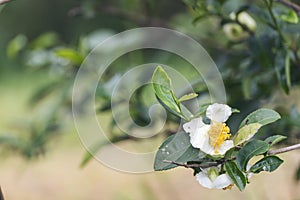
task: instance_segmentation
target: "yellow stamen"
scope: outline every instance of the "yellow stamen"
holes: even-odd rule
[[[215,153],[218,153],[218,150],[220,147],[224,142],[226,140],[230,138],[231,134],[229,133],[230,131],[229,127],[224,123],[218,122],[212,122],[212,124],[209,131],[208,132],[210,145],[214,147],[215,151]]]

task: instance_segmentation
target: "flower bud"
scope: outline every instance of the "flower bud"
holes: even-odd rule
[[[223,30],[230,41],[239,41],[247,38],[250,35],[237,23],[228,23],[223,26]],[[236,21],[237,21],[245,26],[251,31],[255,31],[256,29],[256,23],[255,21],[246,11],[242,12],[237,15],[234,13],[230,13],[229,17],[233,20]]]

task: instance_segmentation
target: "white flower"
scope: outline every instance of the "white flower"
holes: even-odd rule
[[[232,41],[239,41],[247,38],[250,35],[237,23],[233,23],[228,23],[223,26],[223,30],[228,38],[229,39]],[[237,15],[234,13],[230,13],[229,17],[233,20],[237,20],[240,24],[242,24],[248,28],[249,30],[254,31],[256,30],[256,23],[254,19],[246,12],[244,12],[246,11],[242,12]]]
[[[256,23],[254,19],[246,12],[242,12],[238,14],[237,19],[238,21],[248,27],[250,30],[255,31],[256,27]]]
[[[230,136],[231,136],[229,127],[224,123],[229,117],[232,114],[231,109],[228,105],[215,103],[209,106],[206,111],[206,115],[212,122],[208,125],[203,123],[201,118],[196,118],[184,124],[183,128],[185,132],[190,133],[190,141],[193,147],[198,148],[202,151],[208,154],[213,155],[223,155],[230,149],[234,146],[233,140],[229,140]]]
[[[202,169],[202,171],[197,174],[196,175],[196,180],[204,187],[211,189],[215,188],[216,189],[231,189],[234,185],[233,181],[227,173],[219,174],[220,170],[220,165],[217,167],[211,167],[206,169]],[[243,174],[247,175],[247,179],[250,179],[253,173],[244,174],[246,173]],[[247,167],[247,171],[252,167],[248,163]]]
[[[218,189],[230,188],[233,186],[233,182],[230,177],[226,173],[219,175],[217,167],[211,167],[211,168],[203,170],[197,174],[196,175],[196,180],[204,187],[211,189],[215,188]]]

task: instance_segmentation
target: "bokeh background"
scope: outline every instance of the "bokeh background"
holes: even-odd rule
[[[86,199],[125,200],[210,199],[235,199],[300,200],[300,184],[296,179],[300,161],[299,150],[280,155],[286,162],[274,173],[262,173],[251,178],[251,183],[244,192],[239,192],[237,188],[225,191],[205,189],[198,184],[190,170],[178,168],[164,172],[155,172],[143,174],[129,174],[118,172],[106,167],[89,157],[80,141],[73,123],[71,105],[72,85],[77,71],[84,58],[93,47],[106,38],[122,31],[143,26],[155,26],[169,28],[185,33],[201,43],[216,62],[223,76],[228,97],[229,104],[245,113],[233,118],[231,122],[235,126],[241,121],[243,116],[261,106],[275,109],[283,116],[283,120],[260,131],[259,137],[275,134],[288,135],[288,140],[279,146],[299,143],[300,133],[300,113],[299,67],[295,62],[291,67],[292,75],[292,85],[287,92],[281,88],[272,67],[260,67],[268,60],[263,56],[255,56],[256,48],[245,48],[253,38],[249,36],[244,43],[232,44],[222,29],[222,25],[218,19],[208,18],[196,23],[197,12],[190,6],[193,1],[182,1],[166,0],[162,1],[136,0],[97,1],[93,0],[54,0],[50,1],[28,0],[16,0],[4,5],[0,5],[0,163],[0,184],[6,199],[12,200],[67,199],[81,200]],[[190,73],[192,68],[183,60],[169,53],[159,51],[145,50],[130,53],[115,61],[100,84],[96,100],[99,107],[99,119],[106,125],[105,130],[112,134],[112,139],[125,148],[139,142],[126,137],[118,137],[122,134],[114,125],[111,118],[107,88],[121,75],[133,66],[150,62],[163,62],[184,74],[190,79],[197,78],[197,74]],[[137,123],[143,125],[149,121],[144,111],[155,99],[151,94],[151,87],[146,87],[137,92],[132,98],[131,114]],[[230,0],[223,6],[223,12],[227,14],[252,1],[240,1]],[[257,33],[259,42],[267,41],[272,44],[265,35],[277,37],[271,30],[265,28],[257,21],[258,28]],[[169,115],[169,122],[163,132],[169,134],[177,128],[175,124],[179,120]],[[296,46],[300,46],[299,33],[299,24],[288,26],[292,31]],[[201,79],[195,87],[201,97],[200,101],[205,99],[206,89]],[[158,137],[146,144],[147,148],[156,149],[164,137]],[[259,7],[259,0],[252,3]]]

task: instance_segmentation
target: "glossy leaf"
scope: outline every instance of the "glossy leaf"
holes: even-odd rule
[[[239,189],[240,191],[244,190],[245,187],[247,182],[246,178],[242,171],[238,168],[235,162],[231,161],[227,162],[225,162],[225,168],[227,173],[235,184]]]
[[[199,149],[196,149],[192,147],[190,143],[190,139],[188,134],[184,132],[178,132],[178,133],[167,138],[164,143],[160,146],[156,154],[154,165],[154,170],[158,171],[170,169],[178,166],[175,165],[167,162],[165,161],[172,161],[181,163],[185,163],[189,161],[194,161],[198,159],[199,159],[200,152]]]
[[[153,86],[155,93],[156,97],[159,99],[160,103],[170,111],[175,114],[179,116],[184,118],[182,114],[181,115],[181,110],[177,99],[173,92],[170,78],[168,76],[161,66],[158,66],[154,72],[152,79]]]
[[[275,136],[271,136],[265,139],[264,141],[270,145],[271,146],[282,141],[283,140],[287,138],[286,136],[278,135],[273,135]]]
[[[277,120],[281,118],[279,114],[275,111],[270,109],[261,108],[263,109],[259,109],[249,114],[242,122],[240,126],[240,128],[246,125],[247,124],[258,123],[262,125],[266,125],[276,121]]]
[[[266,153],[269,149],[269,145],[266,142],[258,140],[253,140],[248,143],[241,149],[240,150],[237,155],[237,161],[238,167],[242,170],[246,170],[246,167],[250,159],[255,156],[258,155]]]
[[[245,125],[241,128],[239,129],[237,133],[234,137],[233,139],[234,143],[235,146],[243,143],[247,141],[254,136],[262,125],[258,123],[252,123],[248,125]]]
[[[271,172],[277,169],[283,162],[283,160],[282,160],[276,156],[272,156],[274,155],[270,156],[267,156],[263,158],[254,164],[250,169],[250,171],[254,173],[258,173],[262,171],[266,171]]]

